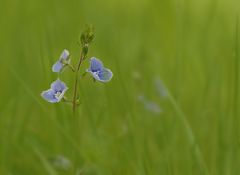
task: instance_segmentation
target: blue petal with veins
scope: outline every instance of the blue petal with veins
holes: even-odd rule
[[[47,90],[42,92],[41,95],[45,100],[51,103],[55,103],[60,102],[68,88],[65,84],[64,82],[63,82],[59,79],[58,79],[51,84],[51,88]]]
[[[110,69],[104,68],[103,63],[98,59],[94,57],[90,59],[90,69],[89,67],[86,71],[90,73],[91,73],[95,80],[102,82],[108,82],[112,79],[113,75],[112,71]]]

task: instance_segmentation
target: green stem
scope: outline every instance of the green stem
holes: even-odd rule
[[[84,60],[85,55],[83,51],[83,47],[81,53],[79,60],[76,71],[75,72],[75,81],[74,86],[73,101],[73,109],[72,107],[73,111],[73,114],[75,114],[77,103],[77,99],[78,83],[78,79],[79,79],[78,75],[80,68],[81,65],[83,60]]]
[[[75,72],[75,68],[72,66],[74,65],[68,64],[66,65],[74,72]]]
[[[64,96],[62,100],[63,102],[67,103],[71,103],[72,105],[72,100],[68,100],[68,98]]]
[[[68,61],[64,60],[61,60],[61,62],[64,66],[68,66],[74,73],[75,71],[75,67],[74,69],[73,65],[71,65]]]

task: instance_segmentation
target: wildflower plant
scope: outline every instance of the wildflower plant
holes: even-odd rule
[[[81,35],[79,44],[81,48],[81,52],[80,57],[76,65],[72,65],[71,63],[70,54],[68,50],[64,49],[60,56],[60,58],[54,63],[52,67],[52,71],[56,73],[61,74],[66,67],[68,67],[75,73],[75,77],[73,91],[72,99],[70,101],[65,95],[65,94],[68,89],[67,85],[61,80],[59,78],[50,84],[50,89],[49,89],[42,92],[41,95],[45,100],[51,103],[57,103],[62,101],[65,102],[71,102],[73,111],[75,114],[76,108],[79,104],[78,93],[78,84],[80,77],[79,73],[82,63],[87,60],[87,56],[88,52],[89,44],[93,41],[94,37],[94,30],[92,26],[89,26]],[[108,82],[112,79],[113,75],[113,74],[110,69],[104,67],[103,63],[98,59],[94,57],[93,56],[90,60],[89,68],[86,70],[84,74],[88,73],[92,76],[94,80],[104,83]]]

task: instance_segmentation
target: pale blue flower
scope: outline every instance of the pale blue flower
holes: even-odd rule
[[[162,110],[158,104],[154,102],[147,99],[146,98],[144,95],[139,95],[138,98],[139,101],[142,102],[143,106],[144,104],[145,109],[151,112],[156,114],[160,114],[162,111]]]
[[[72,163],[69,159],[62,155],[60,155],[56,156],[56,157],[52,159],[52,164],[57,168],[64,170],[68,170],[72,167]]]
[[[52,71],[55,72],[61,72],[63,68],[64,68],[66,64],[70,64],[70,62],[69,55],[70,55],[68,50],[64,49],[64,50],[60,56],[59,60],[52,66]]]
[[[97,80],[101,82],[106,82],[110,81],[113,76],[113,74],[110,69],[105,68],[100,60],[94,57],[93,56],[90,60],[90,69],[89,67],[86,71],[90,73],[91,73],[95,80]]]
[[[156,77],[154,81],[155,81],[154,84],[155,82],[155,87],[158,93],[161,98],[167,98],[168,97],[168,93],[167,89],[166,89],[164,84],[161,80],[160,78]]]
[[[51,103],[56,103],[60,101],[64,96],[65,92],[68,90],[68,86],[67,88],[64,82],[63,82],[59,79],[58,79],[51,84],[51,88],[47,90],[42,92],[41,95],[45,100]]]

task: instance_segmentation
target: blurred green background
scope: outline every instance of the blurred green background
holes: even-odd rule
[[[0,13],[0,151],[0,175],[9,175],[136,175],[240,175],[240,160],[239,69],[239,37],[238,16],[240,2],[231,0],[203,0],[199,1],[183,0],[123,0],[119,1],[109,0],[102,1],[98,0],[1,0]],[[50,104],[43,100],[40,95],[41,91],[48,89],[51,83],[59,76],[51,71],[51,67],[65,47],[72,54],[72,62],[76,63],[80,54],[80,49],[77,43],[80,34],[84,29],[85,24],[94,24],[96,31],[96,38],[90,46],[88,57],[95,56],[103,61],[106,67],[110,68],[114,74],[112,81],[106,84],[95,82],[86,77],[80,80],[79,90],[81,104],[76,117],[72,116],[71,106],[62,103]],[[74,74],[68,69],[60,77],[69,87],[67,97],[72,96]],[[81,69],[82,73],[90,65],[87,60]]]

